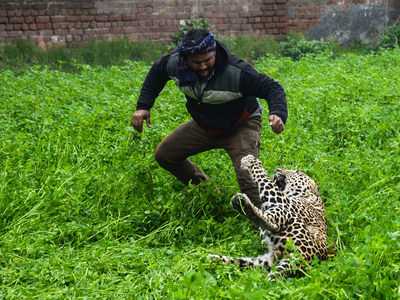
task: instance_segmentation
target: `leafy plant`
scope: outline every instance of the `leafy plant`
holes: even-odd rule
[[[313,40],[306,40],[304,36],[298,33],[294,32],[289,32],[286,38],[286,41],[280,42],[281,50],[281,54],[286,57],[289,57],[294,60],[299,60],[303,57],[307,55],[315,56],[320,54],[327,53],[334,55],[341,53],[343,50],[340,45],[333,42],[325,42]]]
[[[379,45],[384,48],[392,48],[397,47],[399,46],[400,34],[400,25],[397,24],[400,19],[399,17],[393,25],[386,27],[380,39]]]
[[[231,53],[252,64],[256,63],[257,60],[264,57],[268,57],[270,55],[276,55],[281,53],[282,48],[278,41],[272,37],[267,36],[265,37],[260,37],[248,36],[241,35],[235,37],[217,36],[223,43],[227,45]]]
[[[171,36],[171,37],[173,41],[173,45],[170,47],[175,47],[179,45],[180,42],[181,44],[182,39],[186,33],[192,29],[210,29],[210,26],[207,18],[204,18],[204,19],[192,21],[193,20],[185,20],[185,21],[184,25],[180,27],[179,31]]]

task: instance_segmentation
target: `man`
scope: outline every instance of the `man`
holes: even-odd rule
[[[143,129],[143,120],[150,127],[150,111],[156,99],[168,80],[174,79],[176,84],[185,95],[187,100],[186,107],[192,119],[181,125],[161,142],[155,152],[155,158],[158,163],[185,184],[198,184],[202,181],[210,179],[187,157],[212,149],[221,148],[227,151],[233,163],[241,191],[247,195],[257,207],[261,207],[258,189],[246,172],[240,168],[240,159],[248,154],[258,157],[261,132],[261,122],[262,108],[257,98],[261,98],[267,101],[269,109],[269,123],[273,131],[278,134],[284,130],[287,117],[287,106],[285,93],[281,85],[267,76],[258,72],[251,66],[230,53],[224,44],[214,38],[212,33],[204,29],[193,29],[185,35],[181,44],[169,54],[156,61],[151,68],[144,82],[137,104],[137,109],[132,118],[132,125],[140,134]]]

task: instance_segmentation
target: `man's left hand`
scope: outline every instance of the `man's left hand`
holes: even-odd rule
[[[271,127],[271,128],[275,133],[279,134],[283,132],[285,128],[285,126],[281,118],[276,115],[270,115],[269,118],[269,124]]]

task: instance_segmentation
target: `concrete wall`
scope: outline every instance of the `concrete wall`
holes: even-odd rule
[[[378,40],[379,36],[387,25],[394,22],[400,16],[400,0],[344,0],[340,1],[332,0],[288,0],[288,30],[303,31],[308,38],[325,41],[332,40],[340,43],[343,45],[348,45],[360,40],[365,43]]]
[[[289,30],[297,30],[314,39],[325,40],[333,39],[346,45],[360,39],[366,42],[377,39],[389,20],[394,20],[398,17],[400,9],[400,0],[259,0],[157,0],[144,1],[130,0],[15,0],[10,1],[0,0],[0,43],[11,42],[18,38],[25,38],[33,41],[43,48],[58,44],[67,45],[77,42],[83,42],[93,38],[121,38],[171,41],[171,35],[176,33],[186,20],[197,20],[206,18],[219,35],[267,35],[283,38]]]

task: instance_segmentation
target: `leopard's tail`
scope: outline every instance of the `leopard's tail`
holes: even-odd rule
[[[209,258],[213,260],[222,260],[224,263],[229,264],[234,264],[238,266],[246,268],[254,266],[257,267],[267,268],[271,268],[275,262],[277,258],[280,258],[278,254],[279,253],[270,252],[254,258],[250,257],[245,257],[234,259],[227,256],[217,255],[208,255],[208,259]]]

